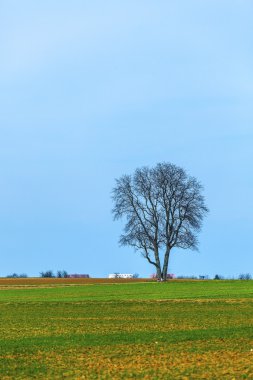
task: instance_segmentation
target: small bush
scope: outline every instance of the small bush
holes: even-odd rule
[[[62,270],[58,270],[57,273],[57,278],[67,278],[68,277],[68,273],[64,270],[60,271]]]
[[[174,274],[168,273],[167,274],[167,279],[175,279],[176,277]],[[155,279],[157,279],[157,275],[158,274],[154,273],[150,276],[150,278]],[[134,277],[135,278],[138,278],[136,277],[135,276],[134,274]]]
[[[240,274],[238,278],[241,280],[251,280],[252,278],[251,274],[247,273],[245,274]]]
[[[6,278],[18,278],[18,274],[14,273],[13,274],[7,275]]]
[[[58,270],[56,275],[54,274],[52,270],[48,270],[44,272],[40,272],[40,276],[44,278],[56,278],[54,277],[61,278],[66,278],[70,276],[68,274],[67,271],[63,270]]]
[[[188,276],[180,275],[175,278],[180,279],[194,279],[194,280],[198,278],[195,276]]]
[[[14,274],[7,275],[6,278],[27,278],[28,277],[27,274],[23,273],[22,274],[12,273]]]
[[[217,273],[214,277],[214,280],[220,280],[224,279],[224,277],[218,274]]]
[[[49,271],[41,272],[40,271],[40,276],[44,278],[54,278],[55,276],[52,270],[47,270]]]

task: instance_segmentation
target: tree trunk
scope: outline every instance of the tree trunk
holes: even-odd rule
[[[159,252],[157,247],[155,247],[154,253],[156,264],[156,270],[157,280],[160,281],[161,281],[162,277],[161,265],[160,263]]]
[[[165,251],[164,261],[162,275],[162,280],[165,281],[167,280],[168,265],[169,261],[170,252],[170,248],[167,248],[166,253]]]
[[[162,277],[162,274],[160,266],[156,268],[158,269],[157,270],[156,273],[157,271],[156,276],[158,281],[161,281]]]

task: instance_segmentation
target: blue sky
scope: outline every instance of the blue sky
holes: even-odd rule
[[[45,269],[65,269],[70,273],[88,273],[93,276],[105,276],[111,272],[137,273],[147,277],[154,269],[142,258],[129,248],[118,248],[118,239],[123,225],[112,221],[110,193],[116,178],[143,165],[151,166],[161,161],[167,161],[183,167],[202,182],[210,212],[200,235],[199,252],[177,251],[172,254],[170,272],[180,275],[221,274],[232,276],[253,271],[252,237],[253,229],[253,148],[252,108],[253,94],[253,42],[252,19],[253,5],[250,0],[224,1],[213,0],[141,1],[47,1],[39,2],[29,1],[1,0],[0,5],[0,173],[0,228],[1,276],[16,272],[35,276]]]

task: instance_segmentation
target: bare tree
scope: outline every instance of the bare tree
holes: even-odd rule
[[[114,205],[113,211],[114,221],[126,217],[126,224],[124,228],[124,232],[120,238],[120,245],[133,247],[140,252],[147,259],[149,263],[155,266],[158,280],[167,280],[168,265],[171,250],[175,247],[179,248],[196,250],[198,245],[197,234],[201,228],[203,218],[208,211],[202,193],[202,185],[193,177],[188,176],[185,171],[181,168],[169,163],[159,163],[153,168],[144,167],[136,170],[133,175],[124,175],[120,178],[116,180],[116,185],[113,191],[112,197]]]

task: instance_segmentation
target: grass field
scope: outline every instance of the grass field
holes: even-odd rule
[[[1,317],[0,332],[0,379],[7,379],[147,379],[253,379],[253,281],[171,281],[167,283],[122,281],[124,283],[99,280],[72,280],[0,279],[0,313]]]

